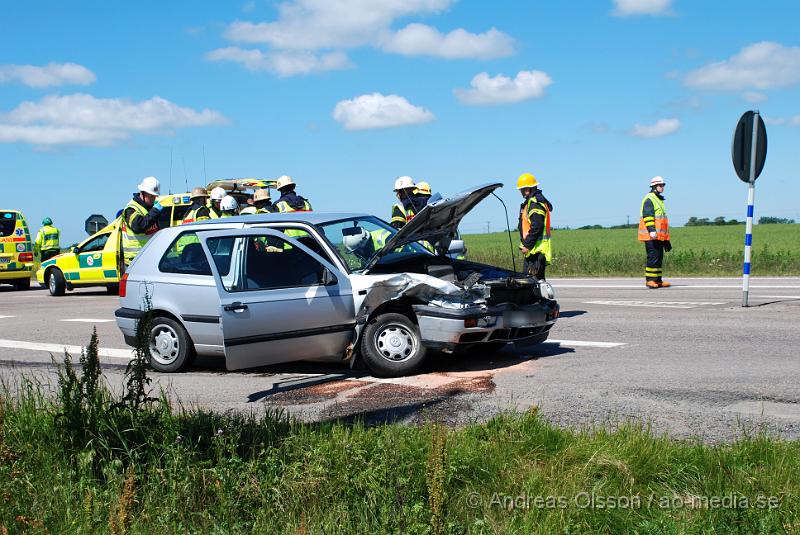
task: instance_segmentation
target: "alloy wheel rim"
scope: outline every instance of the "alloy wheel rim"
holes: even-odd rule
[[[389,323],[382,328],[375,334],[374,344],[379,354],[385,359],[392,362],[402,362],[407,360],[417,353],[418,342],[413,332],[404,325],[397,323]]]
[[[174,329],[165,325],[158,325],[151,330],[151,341],[150,348],[151,358],[160,364],[164,365],[168,365],[172,363],[177,359],[180,349],[180,344],[178,336]]]

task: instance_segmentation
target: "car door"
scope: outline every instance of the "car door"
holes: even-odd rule
[[[103,250],[109,238],[110,233],[103,233],[95,236],[94,238],[80,246],[77,255],[77,266],[65,271],[65,278],[77,284],[88,284],[104,282],[103,257]]]
[[[208,256],[214,260],[212,264],[220,300],[220,313],[227,368],[232,370],[290,361],[341,358],[354,337],[355,313],[352,289],[347,275],[297,241],[277,231],[262,228],[204,232],[198,233]]]

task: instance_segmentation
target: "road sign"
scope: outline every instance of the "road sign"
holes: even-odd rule
[[[97,214],[92,214],[85,222],[85,229],[87,234],[91,235],[97,232],[101,229],[108,225],[108,221],[103,215]]]
[[[764,166],[767,150],[767,138],[765,125],[758,112],[748,111],[741,116],[734,132],[732,147],[732,158],[734,167],[738,177],[744,182],[754,182],[761,172]],[[750,165],[755,160],[755,167]],[[757,125],[754,133],[754,124]]]
[[[749,283],[751,264],[752,234],[754,211],[754,185],[764,166],[767,149],[767,138],[765,125],[758,112],[748,111],[741,116],[735,130],[732,145],[732,158],[734,167],[738,177],[744,182],[748,184],[748,196],[743,271],[743,295],[742,306],[747,308],[749,295]]]

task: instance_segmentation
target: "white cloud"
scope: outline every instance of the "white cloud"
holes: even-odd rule
[[[762,93],[748,91],[743,94],[743,98],[747,101],[751,103],[760,103],[768,100],[768,96]]]
[[[90,85],[96,81],[96,76],[92,71],[81,65],[73,63],[55,63],[51,62],[44,66],[22,65],[0,65],[0,83],[9,82],[19,82],[27,86],[39,88],[66,85]]]
[[[404,98],[397,95],[385,95],[378,93],[373,93],[359,96],[349,100],[343,100],[337,103],[333,111],[333,118],[348,130],[358,130],[404,126],[425,123],[433,121],[435,117],[429,110],[411,104]]]
[[[777,126],[786,124],[787,120],[785,118],[779,117],[768,117],[762,116],[763,119],[766,125],[773,125]]]
[[[0,116],[0,142],[9,143],[21,142],[43,146],[69,144],[106,146],[118,141],[130,138],[133,133],[149,133],[169,132],[177,128],[224,124],[229,121],[218,112],[206,109],[199,111],[177,105],[157,96],[137,103],[126,99],[99,99],[87,94],[75,94],[63,96],[46,96],[37,102],[25,101],[8,113]]]
[[[513,80],[503,75],[491,77],[485,72],[480,73],[471,80],[471,89],[455,89],[454,94],[463,103],[473,105],[485,105],[513,103],[542,97],[547,87],[553,83],[549,75],[541,71],[534,70],[530,71],[520,71]]]
[[[509,56],[514,53],[514,43],[511,37],[495,28],[481,34],[474,34],[459,28],[444,35],[435,28],[424,24],[412,23],[392,35],[382,45],[384,50],[410,56],[431,56],[449,59],[462,59],[466,58],[487,59]]]
[[[646,15],[667,15],[671,13],[670,9],[672,0],[614,0],[614,9],[611,13],[617,16]]]
[[[237,47],[227,47],[214,50],[206,54],[206,59],[213,61],[226,61],[243,64],[250,71],[270,71],[282,76],[289,76],[349,68],[353,66],[345,53],[337,51],[318,55],[305,51],[287,51],[267,52],[257,49],[244,49]]]
[[[727,90],[741,90],[751,88],[761,90],[791,86],[800,83],[800,47],[785,47],[777,43],[764,41],[744,47],[739,53],[724,61],[713,63],[689,72],[683,81],[685,85],[704,89]]]
[[[300,68],[291,67],[283,70],[283,76],[351,67],[349,60],[345,61],[344,51],[358,47],[370,47],[388,52],[414,56],[422,55],[451,59],[487,59],[508,56],[514,52],[514,40],[494,27],[483,33],[472,33],[462,28],[455,29],[446,34],[428,25],[412,23],[399,30],[391,28],[398,19],[439,13],[449,8],[456,0],[290,0],[278,5],[277,20],[262,22],[237,21],[230,24],[223,35],[230,41],[258,46],[262,56],[248,61],[262,69],[280,73],[274,66],[276,58],[292,58],[294,63],[308,64],[310,58],[315,58],[324,64]],[[205,56],[212,60],[221,58],[217,50]],[[231,47],[218,50],[241,49]]]
[[[667,119],[661,119],[652,125],[647,125],[635,124],[630,133],[634,136],[646,138],[650,138],[659,137],[671,134],[679,130],[681,124],[678,118],[671,118]]]
[[[800,115],[795,115],[797,116],[792,117],[790,121],[790,124],[793,126],[800,126]]]

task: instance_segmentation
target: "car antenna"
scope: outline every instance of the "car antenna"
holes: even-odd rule
[[[170,158],[169,179],[169,193],[171,196],[171,185],[172,177],[173,157],[173,146],[171,146],[170,149]]]
[[[185,159],[186,158],[182,157],[183,168],[185,179],[185,186],[187,192],[188,190],[188,176],[186,172]]]
[[[510,226],[507,207],[503,200],[492,191],[492,195],[500,201],[504,208],[506,220],[508,236],[511,254],[513,268],[515,273],[517,272],[516,267],[515,257],[515,253],[511,236]]]

